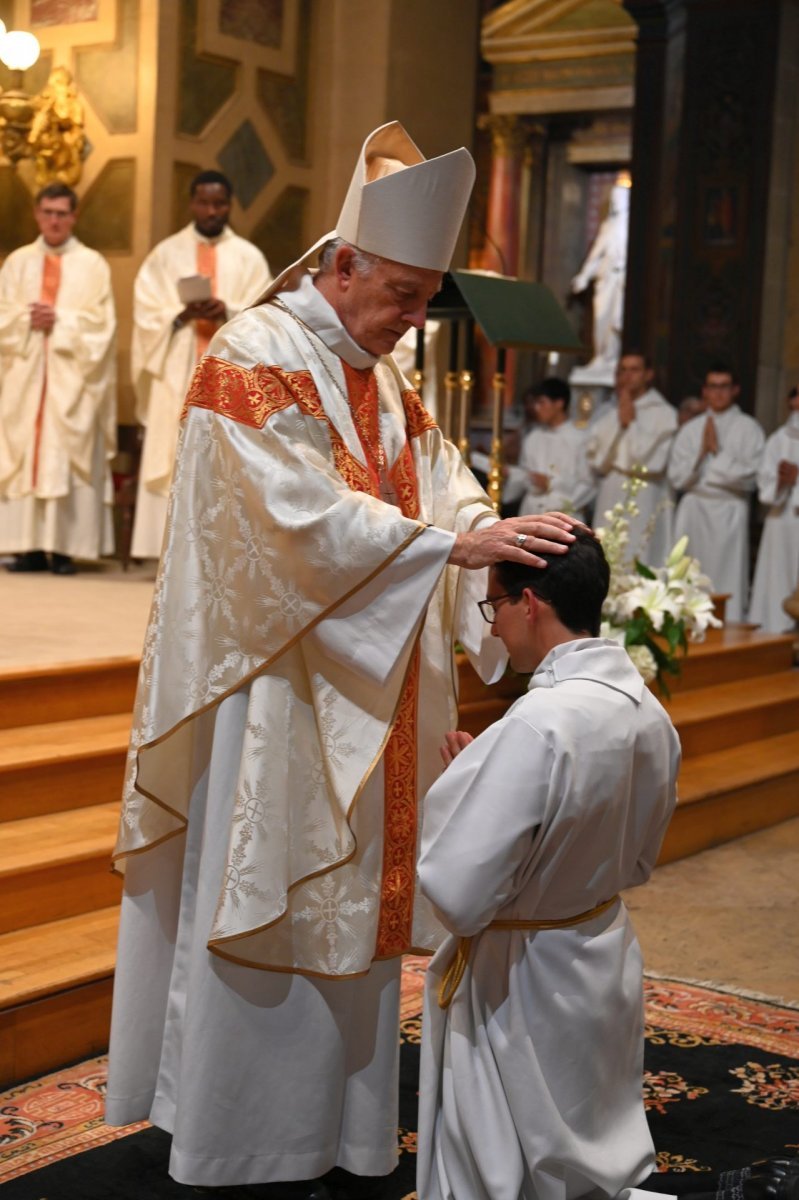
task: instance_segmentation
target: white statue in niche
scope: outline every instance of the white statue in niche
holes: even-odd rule
[[[609,210],[580,270],[572,281],[571,288],[574,294],[582,292],[593,282],[593,313],[594,357],[586,366],[578,368],[572,374],[571,381],[612,385],[616,366],[620,354],[623,319],[628,233],[629,207],[631,182],[628,172],[622,172],[611,189]]]

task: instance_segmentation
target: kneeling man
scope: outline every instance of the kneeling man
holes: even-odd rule
[[[597,637],[609,571],[600,545],[590,534],[578,531],[567,557],[548,556],[545,571],[503,561],[492,568],[482,613],[505,644],[514,670],[533,673],[527,693],[475,741],[465,732],[450,732],[441,751],[448,768],[427,795],[419,870],[421,886],[451,934],[427,971],[420,1089],[418,1195],[423,1200],[565,1200],[586,1195],[612,1197],[647,1178],[656,1161],[642,1102],[643,1014],[641,953],[619,891],[648,879],[674,807],[680,752],[678,737],[666,712],[646,687],[622,647]]]

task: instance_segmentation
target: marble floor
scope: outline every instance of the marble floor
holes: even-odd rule
[[[746,992],[781,998],[799,1006],[799,817],[700,854],[657,868],[648,884],[624,894],[637,930],[648,970],[670,977],[717,983]]]
[[[797,880],[799,876],[799,823],[797,819],[684,860],[658,868],[647,886],[631,890],[625,897],[639,933],[647,969],[666,976],[708,982],[799,1003],[799,921],[797,917]],[[95,658],[139,655],[150,604],[154,577],[154,565],[133,567],[126,574],[110,560],[66,579],[49,575],[10,575],[0,569],[0,669]]]

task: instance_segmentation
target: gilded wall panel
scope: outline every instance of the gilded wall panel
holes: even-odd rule
[[[221,33],[270,47],[279,48],[282,44],[284,16],[284,0],[220,0],[219,19],[219,29]]]
[[[182,0],[180,11],[179,75],[177,113],[177,133],[197,137],[235,92],[237,81],[237,64],[197,52],[198,18],[198,0]]]
[[[189,208],[190,186],[192,179],[203,170],[208,168],[208,164],[204,167],[197,164],[177,161],[173,165],[171,204],[172,222],[169,232],[177,232],[189,222],[190,218]]]
[[[109,131],[113,134],[135,132],[137,128],[137,95],[139,0],[119,0],[117,45],[75,49],[75,71],[77,84]]]
[[[277,274],[299,257],[306,248],[305,226],[310,194],[308,189],[295,186],[285,188],[263,218],[250,233],[250,238],[266,255],[273,273]]]
[[[300,0],[298,32],[296,69],[293,77],[274,71],[258,69],[257,90],[260,102],[270,121],[277,130],[288,158],[294,162],[303,164],[308,161],[307,140],[311,19],[311,0]]]
[[[102,253],[130,253],[132,248],[133,212],[136,166],[134,158],[119,158],[109,160],[82,200],[76,228],[77,235],[88,245]]]
[[[40,92],[46,84],[53,65],[53,54],[44,52],[35,65],[28,70],[22,73],[21,89],[31,95]],[[21,86],[16,82],[16,73],[12,73],[0,62],[0,88],[4,90]],[[4,19],[0,14],[0,19]]]
[[[30,242],[36,238],[38,232],[33,216],[31,195],[13,168],[9,166],[0,166],[0,254],[4,255],[17,248]]]
[[[39,25],[56,25],[78,23],[97,19],[99,7],[98,0],[31,0],[30,7],[30,18],[32,27]]]
[[[493,69],[493,89],[497,91],[543,87],[547,88],[560,87],[565,88],[623,86],[632,84],[634,77],[634,58],[632,54],[618,54],[591,58],[496,64]]]
[[[275,172],[274,166],[253,125],[249,120],[245,120],[217,154],[217,160],[232,182],[235,194],[243,208],[249,208],[260,192],[269,182]]]

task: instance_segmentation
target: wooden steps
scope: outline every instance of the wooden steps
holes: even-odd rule
[[[107,1046],[120,881],[109,871],[138,665],[134,658],[0,674],[0,1087],[103,1050]],[[664,842],[661,861],[675,859],[799,814],[799,673],[791,668],[791,637],[773,637],[742,626],[712,632],[704,644],[692,647],[667,706],[681,735],[684,751],[678,808]],[[461,685],[461,727],[475,733],[499,717],[527,683],[509,675],[491,690],[482,684],[464,661],[459,666]]]
[[[691,646],[679,679],[670,684],[673,696],[664,702],[680,735],[683,751],[677,810],[664,840],[660,862],[672,861],[799,815],[799,672],[792,667],[792,635],[767,635],[750,626],[735,625],[709,632],[706,642]],[[526,685],[526,679],[507,675],[495,689],[486,688],[463,659],[459,664],[461,684],[460,727],[475,735],[500,716]]]
[[[126,712],[25,726],[18,729],[0,728],[0,822],[67,810],[84,805],[118,802],[130,730],[130,715]]]
[[[119,808],[118,804],[90,807],[7,822],[0,826],[0,934],[57,920],[119,902],[120,879],[111,873],[109,857],[116,836]]]
[[[0,1087],[107,1047],[114,958],[121,880],[110,871],[138,665],[134,658],[0,673]]]
[[[104,714],[132,712],[139,664],[138,658],[131,657],[33,668],[16,667],[0,673],[0,730],[63,721]]]
[[[107,1047],[118,913],[118,905],[0,936],[0,1082],[4,1085],[29,1078],[80,1058],[102,1052]]]
[[[668,684],[673,695],[697,688],[717,685],[790,670],[792,666],[792,641],[790,636],[767,634],[750,625],[741,624],[729,626],[720,630],[710,629],[704,642],[691,644],[688,655],[681,660],[681,675]]]
[[[791,732],[687,758],[683,763],[679,784],[679,803],[665,840],[660,861],[672,861],[795,816],[799,808],[799,732]]]

